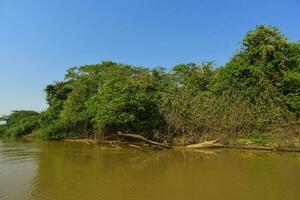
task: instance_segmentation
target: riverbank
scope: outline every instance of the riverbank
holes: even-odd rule
[[[195,149],[225,149],[223,148],[230,149],[258,150],[269,151],[279,151],[296,152],[300,152],[300,138],[298,137],[289,138],[279,140],[274,138],[269,140],[268,142],[265,141],[263,142],[257,139],[249,138],[222,139],[206,140],[202,137],[202,141],[196,143],[190,144],[175,143],[171,144],[159,143],[155,141],[150,140],[139,135],[129,134],[123,134],[119,140],[105,140],[98,142],[94,139],[89,138],[73,139],[66,139],[62,141],[69,142],[74,142],[83,143],[89,145],[104,144],[108,144],[114,147],[119,147],[123,145],[127,145],[136,148],[141,149],[145,148],[162,149],[176,149],[180,148]],[[178,137],[176,141],[181,141]]]

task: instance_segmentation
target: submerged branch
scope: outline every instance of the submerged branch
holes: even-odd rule
[[[191,148],[209,148],[222,147],[222,144],[218,143],[219,140],[214,140],[210,141],[206,141],[201,143],[195,144],[187,145],[184,147]]]
[[[171,149],[172,147],[168,145],[161,143],[156,142],[148,139],[140,135],[134,134],[127,134],[120,132],[118,132],[118,135],[124,137],[135,139],[142,141],[149,144],[153,145],[157,147],[162,147],[167,149]]]

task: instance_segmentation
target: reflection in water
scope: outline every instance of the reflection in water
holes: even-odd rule
[[[82,144],[56,142],[34,143],[0,142],[0,199],[95,199],[111,200],[116,199],[128,200],[137,199],[162,199],[166,200],[187,199],[222,199],[226,200],[245,199],[300,199],[300,155],[295,153],[281,153],[234,151],[223,150],[211,151],[185,151],[181,150],[163,151],[143,151],[128,148],[116,149],[86,146]]]

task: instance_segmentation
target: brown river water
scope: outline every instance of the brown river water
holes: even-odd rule
[[[115,200],[221,200],[300,200],[300,153],[295,153],[228,150],[198,151],[174,150],[158,151],[142,150],[131,148],[118,149],[67,142],[27,142],[7,140],[0,140],[0,200],[82,200],[86,199]]]

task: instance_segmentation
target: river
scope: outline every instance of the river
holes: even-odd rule
[[[110,200],[152,200],[156,199],[167,200],[207,200],[253,200],[300,200],[300,153],[295,153],[227,150],[199,151],[169,150],[164,151],[142,150],[131,148],[114,149],[110,147],[90,146],[83,144],[67,142],[30,142],[7,140],[0,140],[0,200],[78,200],[88,199]]]

